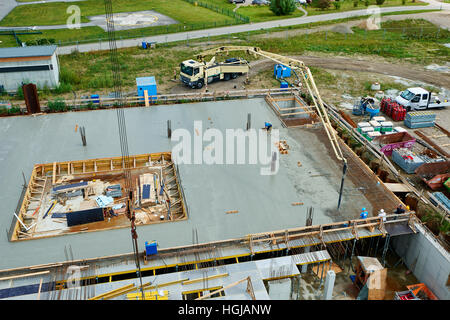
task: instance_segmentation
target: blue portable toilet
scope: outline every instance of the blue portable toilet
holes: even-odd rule
[[[274,67],[274,74],[275,78],[286,78],[291,76],[291,69],[281,64],[276,64]]]
[[[137,90],[138,96],[140,97],[144,97],[144,91],[147,90],[148,96],[150,101],[158,99],[156,98],[157,92],[157,88],[156,84],[155,77],[151,76],[149,77],[140,77],[136,78]],[[151,97],[151,96],[155,96],[156,97]],[[143,100],[145,99],[140,99]]]
[[[143,49],[147,49],[147,42],[142,41],[144,42],[142,42],[142,47]]]
[[[158,254],[157,253],[157,242],[155,241],[150,242],[152,243],[148,243],[146,240],[145,244],[146,254],[147,256],[152,255]]]

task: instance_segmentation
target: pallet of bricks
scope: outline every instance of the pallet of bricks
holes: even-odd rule
[[[395,121],[402,121],[405,119],[406,113],[406,109],[390,98],[383,98],[381,101],[380,106],[380,110]]]
[[[411,112],[407,113],[407,114],[404,121],[405,126],[409,128],[415,129],[416,128],[433,127],[436,118],[436,114],[432,112],[428,111],[422,111],[418,112]]]

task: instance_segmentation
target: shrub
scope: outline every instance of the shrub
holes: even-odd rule
[[[317,7],[323,10],[328,9],[330,7],[331,3],[331,1],[329,0],[319,0],[317,4]]]
[[[77,73],[65,67],[62,67],[60,71],[60,81],[69,84],[80,84],[81,82],[81,78],[80,73]]]
[[[358,6],[358,0],[354,0],[353,2],[353,6],[356,7]]]
[[[8,114],[13,114],[20,113],[20,111],[21,111],[19,107],[13,107],[15,106],[11,107],[12,108],[8,109]]]
[[[48,101],[48,107],[50,111],[56,112],[61,111],[65,111],[69,109],[66,105],[62,98],[57,98],[53,101]]]
[[[296,5],[295,0],[272,0],[269,7],[272,12],[276,15],[288,15],[295,11],[296,9]]]
[[[365,2],[364,2],[366,7],[368,7],[370,5],[369,0],[365,0]]]
[[[22,86],[19,86],[16,93],[17,98],[22,99],[24,99],[24,94],[22,88]]]
[[[382,5],[385,1],[386,0],[376,0],[376,4],[378,5]]]
[[[55,93],[60,94],[70,92],[72,91],[72,87],[70,83],[63,82],[59,82],[61,83],[52,91]]]
[[[341,2],[339,1],[334,1],[333,4],[336,10],[339,10],[341,7]]]

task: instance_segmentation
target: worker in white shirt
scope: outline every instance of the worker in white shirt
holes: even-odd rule
[[[379,217],[383,217],[383,222],[387,221],[386,220],[386,211],[385,213],[384,209],[381,209],[378,214]]]

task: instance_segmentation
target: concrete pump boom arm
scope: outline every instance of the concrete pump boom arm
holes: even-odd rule
[[[316,85],[312,74],[310,70],[302,61],[269,52],[264,51],[257,47],[245,46],[224,46],[208,50],[207,50],[197,55],[197,59],[203,61],[205,57],[211,55],[215,56],[222,53],[227,54],[231,51],[244,51],[255,56],[261,56],[281,64],[289,67],[294,70],[298,70],[301,75],[313,102],[322,123],[332,146],[334,152],[338,160],[343,161],[346,166],[347,162],[343,155],[336,137],[335,132],[331,125],[327,111],[324,106],[319,92]]]

